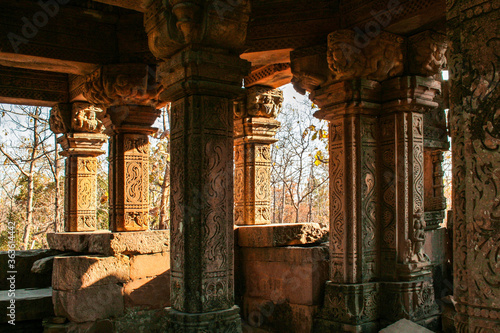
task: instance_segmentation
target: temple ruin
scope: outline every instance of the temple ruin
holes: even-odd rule
[[[50,260],[49,293],[24,320],[37,323],[49,332],[376,332],[404,318],[435,332],[500,333],[500,184],[499,37],[500,0],[344,0],[21,0],[0,2],[0,102],[51,107],[50,126],[58,138],[66,166],[64,231],[46,235],[54,257]],[[270,145],[274,143],[284,93],[277,88],[290,83],[320,108],[314,116],[329,122],[329,231],[314,223],[271,224]],[[169,230],[148,230],[149,136],[155,131],[154,124],[165,104],[171,104],[171,221]],[[96,158],[104,153],[103,145],[109,144],[109,231],[96,231]],[[448,212],[443,192],[443,151],[452,150],[453,208]],[[42,280],[26,283],[26,288],[38,287]],[[443,303],[443,296],[453,295],[453,303]],[[1,329],[16,331],[3,320]],[[442,71],[449,71],[449,80],[443,79]]]

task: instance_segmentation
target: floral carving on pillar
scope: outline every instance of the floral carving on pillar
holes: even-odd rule
[[[235,225],[244,225],[267,224],[271,223],[271,209],[270,186],[271,160],[270,145],[275,142],[274,135],[281,124],[274,119],[281,110],[283,99],[283,91],[263,86],[254,86],[246,90],[246,98],[235,103],[234,112],[235,120],[234,124],[235,180],[234,184],[235,192]]]
[[[499,55],[499,40],[498,21],[500,17],[500,9],[498,1],[473,1],[455,0],[447,3],[448,35],[450,40],[449,63],[451,89],[450,94],[450,123],[452,139],[453,165],[453,212],[454,296],[457,301],[455,321],[456,332],[497,332],[499,328],[500,308],[500,275],[498,254],[500,250],[500,207],[498,198],[500,198],[500,127],[499,98],[500,94]]]
[[[58,104],[52,108],[49,123],[53,132],[62,135],[57,139],[63,150],[60,154],[67,157],[66,161],[65,208],[65,231],[69,232],[84,231],[95,231],[97,222],[96,214],[97,176],[97,156],[105,153],[101,148],[108,138],[102,133],[103,129],[102,123],[97,119],[97,114],[102,113],[101,109],[87,103],[76,102],[71,104]]]

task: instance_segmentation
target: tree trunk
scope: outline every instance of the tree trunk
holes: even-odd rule
[[[166,167],[165,170],[164,174],[164,178],[161,187],[161,191],[160,212],[159,225],[159,229],[168,229],[169,222],[168,215],[168,197],[169,199],[168,186],[169,174],[170,172],[168,167]]]
[[[27,250],[30,238],[32,224],[33,216],[33,203],[34,187],[34,183],[32,173],[28,177],[27,186],[28,190],[27,191],[26,217],[26,223],[24,231],[23,240],[23,250]]]
[[[60,167],[58,155],[58,150],[57,137],[58,136],[54,135],[55,139],[55,154],[54,165],[55,195],[54,208],[55,212],[54,217],[54,232],[61,232],[62,230],[61,226],[60,197],[60,178],[59,180]]]

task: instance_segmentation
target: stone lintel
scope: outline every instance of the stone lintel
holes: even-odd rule
[[[326,228],[321,228],[319,224],[315,223],[292,223],[288,224],[280,224],[244,226],[238,227],[238,245],[244,247],[272,247],[300,245],[321,243],[325,238],[328,232]]]
[[[277,88],[286,84],[290,82],[292,78],[292,75],[289,63],[277,63],[275,64],[267,65],[253,69],[250,75],[245,78],[245,87],[250,87],[258,85],[263,85],[268,86],[273,88]]]
[[[146,254],[166,252],[169,250],[169,230],[156,230],[154,231],[128,232],[112,232],[106,231],[88,232],[48,233],[47,238],[50,248],[62,251],[69,251],[88,254],[93,253],[111,256],[119,254]]]

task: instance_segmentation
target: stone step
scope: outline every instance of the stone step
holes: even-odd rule
[[[15,323],[34,320],[41,320],[46,317],[54,316],[52,300],[52,287],[47,288],[33,289],[19,289],[15,290]],[[10,305],[9,290],[0,290],[0,308],[6,310]],[[0,316],[0,324],[6,323],[12,319],[5,315]]]

